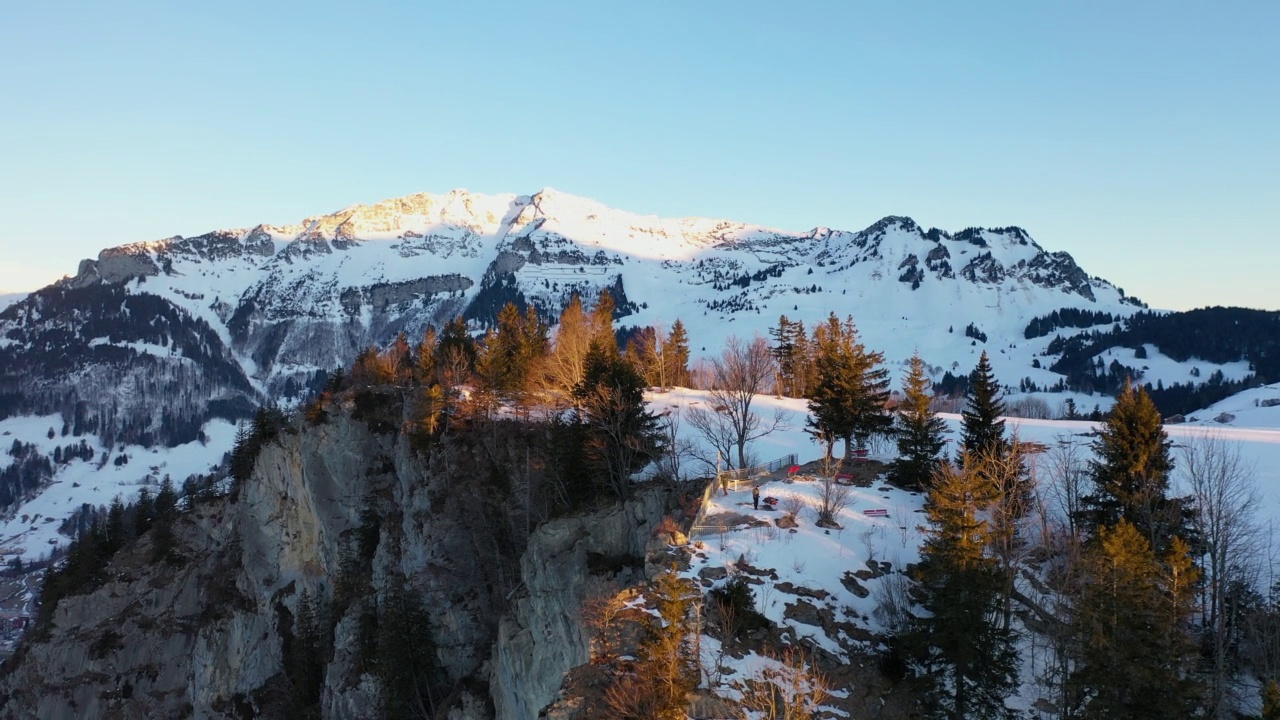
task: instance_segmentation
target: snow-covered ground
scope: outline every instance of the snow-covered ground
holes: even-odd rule
[[[875,608],[894,576],[871,571],[867,561],[888,562],[895,571],[919,560],[924,497],[877,482],[866,488],[851,488],[850,504],[838,516],[843,530],[817,528],[813,504],[820,490],[819,482],[776,479],[761,485],[761,497],[802,498],[807,505],[794,532],[773,525],[781,511],[753,510],[750,483],[713,495],[708,514],[735,513],[760,521],[761,526],[739,525],[737,529],[712,529],[695,534],[694,540],[702,543],[687,574],[696,580],[705,568],[727,568],[731,574],[747,566],[747,572],[770,571],[754,589],[758,608],[766,617],[840,657],[851,647],[870,649],[870,641],[850,637],[840,622],[877,635],[887,631]],[[1280,407],[1255,408],[1252,400],[1280,396],[1280,385],[1244,393],[1213,408],[1238,414],[1229,427],[1213,423],[1165,426],[1175,450],[1198,437],[1212,435],[1237,448],[1251,466],[1260,498],[1256,511],[1262,525],[1280,520]],[[763,462],[795,452],[802,464],[819,458],[821,449],[803,431],[806,401],[758,396],[758,411],[767,414],[779,407],[791,413],[791,426],[756,442],[754,455]],[[1007,427],[1024,441],[1047,445],[1074,443],[1087,455],[1097,423],[1007,418]],[[647,396],[657,410],[708,406],[705,392],[677,389]],[[748,677],[763,659],[750,655],[742,660],[727,659],[732,672],[723,679],[727,683]],[[820,626],[796,621],[814,613],[796,613],[801,603],[812,605],[821,613],[829,612],[831,635]],[[1011,706],[1025,708],[1035,699],[1029,663],[1023,669],[1024,691],[1010,701]],[[944,413],[949,438],[959,438],[960,416]],[[892,461],[895,448],[886,446],[872,453],[871,460]],[[701,442],[686,421],[682,429],[685,440]],[[794,594],[796,587],[815,591],[819,598]],[[884,518],[865,514],[867,510],[888,511]],[[860,572],[856,585],[849,582],[847,574]],[[1175,492],[1183,483],[1175,470]]]
[[[0,519],[0,554],[7,558],[17,554],[27,561],[38,560],[56,546],[65,546],[70,540],[57,532],[60,524],[84,504],[106,506],[117,496],[127,503],[134,500],[142,487],[150,487],[153,494],[166,474],[178,488],[189,475],[211,472],[232,444],[235,428],[231,423],[219,420],[208,423],[204,428],[208,443],[194,441],[177,447],[147,449],[135,446],[117,446],[111,450],[106,465],[99,465],[105,447],[95,435],[63,436],[57,431],[63,426],[60,416],[11,418],[0,422],[0,451],[7,452],[15,440],[36,445],[41,453],[51,455],[57,447],[86,441],[95,453],[92,461],[77,460],[56,466],[52,485],[32,500],[21,505],[13,518]],[[119,467],[112,462],[122,454],[128,455],[129,461]],[[48,438],[50,428],[54,430],[54,437]]]
[[[1224,399],[1199,412],[1192,413],[1187,416],[1189,424],[1212,427],[1249,428],[1268,428],[1280,430],[1280,383],[1248,389]],[[1222,417],[1221,423],[1217,419],[1225,413],[1228,417]]]

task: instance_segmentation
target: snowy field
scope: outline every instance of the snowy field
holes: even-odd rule
[[[781,508],[794,495],[810,504],[799,516],[799,526],[793,531],[777,528],[774,522],[783,512],[753,509],[750,483],[714,495],[708,514],[735,513],[760,522],[760,526],[743,525],[721,532],[717,526],[696,534],[693,541],[702,542],[686,575],[696,580],[706,568],[726,568],[730,574],[742,572],[763,582],[754,586],[757,607],[766,617],[840,657],[852,649],[871,649],[875,642],[866,638],[888,632],[875,610],[893,575],[873,571],[868,561],[890,564],[894,572],[919,559],[924,495],[911,493],[877,482],[866,488],[851,487],[850,503],[838,516],[842,530],[818,528],[812,505],[820,491],[820,482],[773,479],[761,484],[761,497],[777,497]],[[1204,423],[1166,426],[1176,457],[1180,447],[1198,436],[1215,435],[1238,449],[1252,467],[1259,494],[1258,519],[1264,526],[1280,518],[1280,407],[1255,407],[1253,399],[1280,396],[1280,385],[1240,395],[1198,415],[1210,417],[1226,410],[1237,414],[1233,424]],[[791,413],[791,426],[756,442],[754,456],[763,462],[795,452],[801,464],[818,459],[822,451],[802,430],[807,413],[805,400],[758,396],[756,411],[766,415],[779,407]],[[1007,427],[1024,441],[1047,445],[1074,443],[1087,453],[1098,423],[1007,418]],[[708,406],[708,393],[679,389],[647,396],[656,410]],[[753,656],[729,661],[731,672],[722,679],[725,684],[748,677],[767,659]],[[1033,701],[1029,663],[1024,665],[1024,693],[1010,700],[1011,706],[1025,708]],[[960,416],[945,413],[949,451],[959,437]],[[894,458],[894,449],[886,444],[869,459],[887,463]],[[681,432],[686,440],[699,441],[686,420]],[[694,475],[704,469],[694,462],[685,465]],[[1181,476],[1175,471],[1175,493],[1181,488]],[[714,653],[718,645],[713,641],[702,650]],[[885,511],[885,516],[867,515],[867,511]],[[796,594],[796,587],[815,592]],[[851,584],[848,573],[859,573]]]
[[[193,442],[173,448],[146,449],[134,446],[117,446],[111,450],[106,465],[99,464],[106,447],[94,435],[48,437],[49,429],[61,429],[62,419],[56,416],[11,418],[0,422],[0,451],[7,452],[15,440],[36,445],[41,453],[51,455],[56,447],[77,444],[83,438],[94,451],[94,460],[87,462],[78,459],[55,467],[54,483],[34,499],[21,505],[14,517],[0,520],[0,553],[5,559],[17,555],[28,561],[41,559],[57,546],[65,546],[70,540],[57,532],[59,525],[82,505],[106,506],[118,495],[126,503],[133,501],[142,487],[150,487],[153,494],[167,474],[177,488],[190,475],[210,472],[221,460],[224,452],[231,447],[235,432],[234,425],[225,421],[212,421],[204,427],[208,443]],[[128,463],[117,467],[113,461],[122,454],[129,455]]]

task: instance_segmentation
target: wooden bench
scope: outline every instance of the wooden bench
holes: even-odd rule
[[[868,509],[863,511],[864,515],[871,517],[888,517],[888,509]]]

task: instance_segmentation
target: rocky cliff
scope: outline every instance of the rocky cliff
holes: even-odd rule
[[[592,559],[637,557],[668,506],[667,494],[658,488],[601,511],[535,523],[518,500],[519,481],[496,472],[523,460],[520,423],[498,423],[467,436],[447,438],[425,452],[401,435],[377,435],[346,411],[317,426],[288,429],[260,451],[253,477],[232,498],[195,504],[180,520],[175,559],[153,564],[149,536],[112,560],[108,581],[92,593],[63,598],[49,627],[20,654],[0,682],[4,718],[27,718],[290,717],[297,712],[304,595],[332,607],[331,633],[311,711],[328,718],[378,717],[386,668],[370,657],[368,626],[399,584],[426,609],[424,635],[431,640],[435,693],[427,699],[436,711],[448,707],[450,718],[533,718],[553,697],[566,670],[587,660],[587,644],[577,619]]]

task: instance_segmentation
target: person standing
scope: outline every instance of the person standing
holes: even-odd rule
[[[760,491],[759,486],[754,486],[752,492],[753,502],[753,506],[755,510],[759,510]]]

